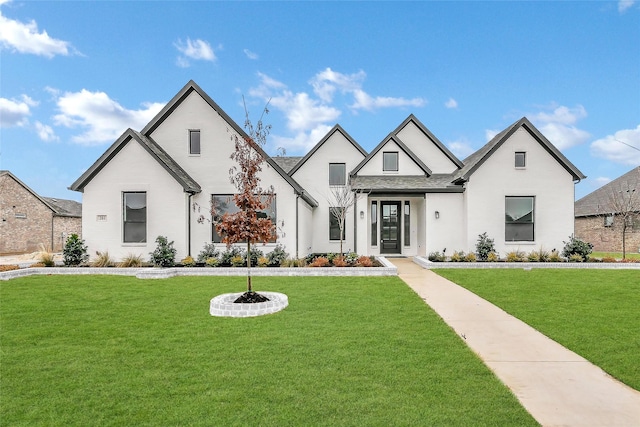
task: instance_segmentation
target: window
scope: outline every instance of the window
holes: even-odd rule
[[[516,152],[515,155],[515,167],[518,168],[525,168],[526,166],[526,153],[524,152]]]
[[[410,202],[405,200],[404,205],[404,216],[403,220],[404,232],[404,246],[410,246]]]
[[[383,171],[398,171],[398,152],[383,152]]]
[[[372,201],[371,204],[371,245],[373,246],[377,246],[377,201]]]
[[[505,241],[534,241],[534,197],[513,197],[507,196],[505,199]]]
[[[200,130],[190,130],[189,133],[189,153],[193,155],[197,155],[201,153],[200,134]]]
[[[614,216],[612,215],[606,215],[604,218],[604,227],[612,227],[614,223]]]
[[[345,231],[343,228],[341,236],[340,229],[339,219],[344,212],[344,208],[332,208],[329,213],[330,218],[329,219],[329,240],[345,240]],[[334,210],[339,210],[339,212],[334,212]]]
[[[238,212],[239,210],[234,201],[232,194],[227,194],[225,195],[212,195],[212,204],[216,211],[216,217],[213,218],[212,231],[212,242],[217,243],[222,243],[222,237],[217,232],[214,223],[218,221],[226,213],[232,214]],[[258,213],[258,218],[269,218],[273,224],[274,230],[276,227],[276,196],[274,195],[270,205],[265,210]],[[277,241],[275,235],[269,242],[273,243]],[[262,196],[265,199],[269,196]]]
[[[342,186],[346,185],[346,163],[329,163],[329,185],[336,186]]]
[[[146,213],[147,209],[146,196],[146,192],[123,192],[123,242],[126,243],[142,243],[146,242]]]

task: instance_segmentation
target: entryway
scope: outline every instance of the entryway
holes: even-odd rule
[[[400,227],[400,207],[401,205],[399,201],[381,201],[380,224],[380,235],[381,233],[380,250],[381,254],[401,254]]]

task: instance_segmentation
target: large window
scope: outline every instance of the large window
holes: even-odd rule
[[[339,219],[344,212],[344,208],[333,208],[329,213],[330,218],[329,219],[329,240],[345,240],[345,226],[342,231],[342,235],[341,236],[340,229]],[[339,210],[339,212],[333,212],[333,210]]]
[[[190,130],[189,133],[189,149],[190,154],[194,155],[199,154],[201,153],[200,134],[200,130]]]
[[[373,246],[377,246],[377,224],[378,219],[377,210],[377,201],[372,201],[371,204],[371,245]]]
[[[212,203],[216,212],[216,217],[212,219],[216,222],[226,213],[232,214],[238,212],[239,210],[234,201],[232,194],[226,194],[224,195],[212,195]],[[276,230],[276,196],[274,195],[269,206],[265,210],[258,212],[258,218],[270,218],[275,230]],[[222,236],[219,235],[216,230],[215,225],[212,225],[212,242],[217,243],[222,243]],[[275,232],[273,238],[268,242],[276,242]],[[266,199],[268,196],[262,196]]]
[[[146,242],[146,223],[147,213],[146,192],[123,192],[123,243],[142,243]]]
[[[517,197],[507,196],[505,199],[505,241],[534,241],[534,206],[535,198],[530,196],[524,197]]]
[[[398,152],[383,152],[383,171],[398,171]]]
[[[346,185],[346,163],[329,163],[329,185],[336,186],[342,186]]]

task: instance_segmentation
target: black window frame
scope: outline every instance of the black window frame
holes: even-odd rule
[[[404,238],[404,246],[410,246],[410,201],[405,200],[403,209],[403,218]]]
[[[148,206],[147,191],[122,191],[122,201],[123,205],[122,220],[123,227],[122,232],[122,239],[123,243],[147,243],[147,208]],[[139,209],[144,209],[143,213],[137,211],[138,215],[130,215],[133,213],[133,209],[129,210],[128,207],[127,195],[132,195],[135,194],[137,195],[144,194],[144,207]],[[133,236],[128,236],[128,233],[132,233],[131,228],[138,228],[136,227],[132,227],[133,224],[144,224],[144,231],[142,239],[138,238],[133,238]],[[136,216],[141,216],[144,215],[144,219],[136,218]]]
[[[378,201],[372,201],[371,204],[371,246],[377,246],[378,236],[378,211],[377,213]]]
[[[329,186],[346,186],[346,163],[329,163]],[[340,170],[334,174],[332,174],[332,169],[336,171],[339,166]],[[338,179],[334,179],[337,177]]]
[[[515,168],[526,168],[526,152],[522,151],[517,151],[516,153],[515,151],[514,162]],[[519,159],[521,159],[521,164],[519,164]]]
[[[399,152],[397,151],[384,151],[382,154],[382,163],[383,163],[382,167],[384,172],[398,172],[399,170]],[[387,163],[385,160],[388,155],[394,155],[395,157],[395,169],[391,168],[387,168]]]
[[[535,196],[505,196],[505,242],[535,242]],[[515,219],[509,215],[509,201],[511,200],[515,201],[517,199],[531,199],[531,210]],[[519,238],[523,233],[527,233],[525,238]],[[531,237],[528,239],[529,233]]]
[[[200,155],[201,153],[201,131],[198,129],[193,129],[189,130],[189,154],[192,155]],[[194,139],[195,134],[196,136],[197,134],[197,145],[196,147],[196,142]]]
[[[346,222],[342,232],[342,238],[340,238],[340,227],[339,220],[334,213],[334,209],[340,209],[344,212],[345,207],[337,207],[335,208],[331,208],[329,212],[329,241],[335,241],[346,240]]]

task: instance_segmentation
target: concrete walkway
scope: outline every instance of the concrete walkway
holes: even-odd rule
[[[574,426],[579,427],[640,426],[640,392],[628,387],[609,376],[598,367],[490,303],[461,287],[413,263],[411,259],[389,259],[398,269],[399,277],[409,285],[427,304],[431,306],[512,392],[539,423],[544,426]]]

